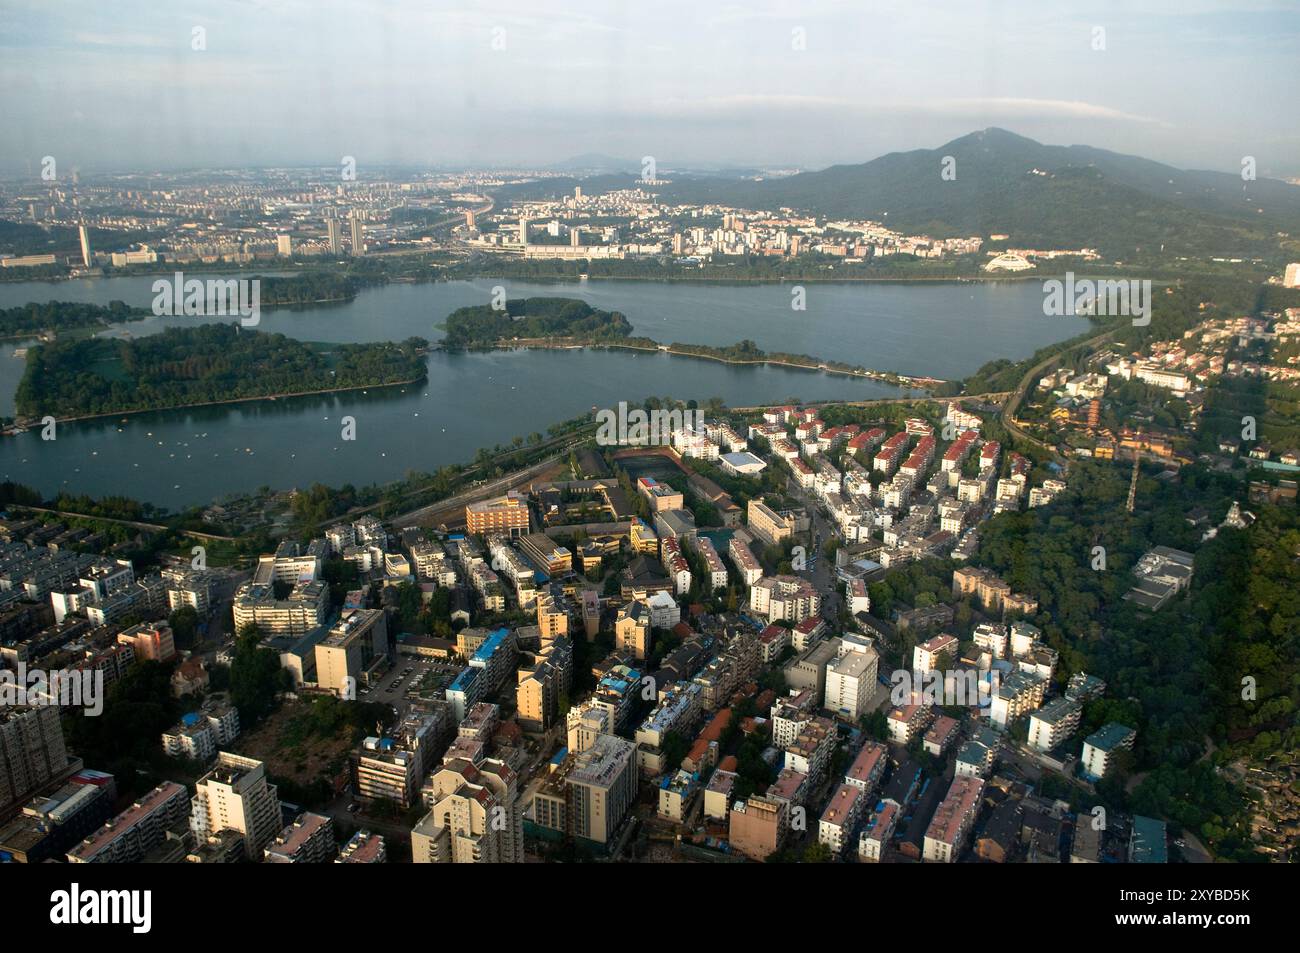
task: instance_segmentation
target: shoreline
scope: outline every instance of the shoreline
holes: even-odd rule
[[[410,385],[428,379],[427,374],[406,380],[344,387],[240,397],[216,401],[199,402],[150,408],[111,411],[99,413],[55,418],[55,423],[75,422],[115,417],[124,417],[144,414],[224,406],[234,404],[315,396]],[[27,429],[40,426],[41,418],[33,417],[16,418],[16,424]]]
[[[398,274],[383,276],[369,287],[379,287],[394,283],[433,283],[490,279],[526,283],[580,283],[588,281],[641,281],[649,283],[711,283],[724,285],[817,283],[824,284],[920,283],[951,284],[1018,282],[1049,280],[1065,273],[1051,270],[1037,270],[1031,274],[1009,273],[973,273],[902,276],[807,275],[801,276],[735,276],[674,274],[670,275],[577,274],[571,275],[525,275],[504,273],[495,269],[482,269],[463,274],[432,271],[423,275]],[[111,274],[5,279],[0,284],[43,283],[54,285],[67,281],[148,278],[174,275],[177,267],[164,270]],[[354,295],[301,302],[262,304],[263,310],[288,309],[355,301],[367,287],[361,287]],[[1132,277],[1133,268],[1103,268],[1075,272],[1078,278],[1109,278]],[[194,271],[193,275],[254,275],[258,269],[218,268],[207,266]],[[1152,281],[1173,282],[1188,278],[1188,274],[1178,273],[1171,276],[1153,276]],[[269,275],[270,278],[293,277],[303,272],[298,271],[291,275]]]
[[[919,383],[921,378],[868,369],[861,372],[819,364],[805,364],[774,358],[743,360],[712,354],[675,349],[671,344],[651,347],[615,342],[583,342],[558,339],[552,342],[540,341],[497,342],[489,349],[494,350],[534,349],[545,350],[592,349],[603,350],[623,350],[649,354],[664,353],[677,357],[696,358],[734,366],[755,366],[764,365],[811,372],[817,372],[872,381],[904,389],[927,389],[932,386],[949,382],[939,378],[925,378],[928,384]],[[458,353],[448,350],[444,353]]]

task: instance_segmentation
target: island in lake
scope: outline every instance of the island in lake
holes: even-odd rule
[[[401,343],[317,344],[240,328],[232,323],[169,329],[150,336],[127,340],[95,338],[51,342],[30,348],[23,378],[14,397],[19,416],[73,418],[184,407],[409,383],[425,378],[427,341],[413,337]]]

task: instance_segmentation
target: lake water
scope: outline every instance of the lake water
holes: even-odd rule
[[[737,367],[688,358],[603,351],[516,351],[428,356],[429,380],[422,386],[154,413],[60,425],[56,441],[42,441],[37,430],[0,441],[0,478],[20,481],[49,494],[62,489],[94,495],[122,494],[175,508],[266,485],[279,488],[322,483],[364,485],[471,459],[479,447],[505,443],[591,409],[655,395],[702,400],[717,396],[733,406],[798,399],[862,399],[900,395],[895,389],[870,381],[767,367]],[[610,280],[552,283],[483,280],[391,285],[368,290],[346,304],[263,313],[259,329],[315,341],[356,342],[442,336],[437,327],[456,307],[488,303],[498,284],[511,296],[571,296],[627,315],[636,333],[660,340],[725,345],[747,337],[766,350],[801,352],[878,369],[948,378],[965,376],[993,357],[1020,358],[1089,327],[1084,319],[1043,317],[1041,287],[1032,281],[989,284],[806,284],[806,311],[791,310],[791,284],[733,285]],[[0,308],[50,300],[151,302],[153,277],[0,284]],[[0,414],[13,414],[13,395],[24,365],[12,352],[27,342],[0,344]],[[124,326],[116,333],[145,334],[203,319],[153,317]],[[357,441],[340,440],[340,416],[356,417]]]

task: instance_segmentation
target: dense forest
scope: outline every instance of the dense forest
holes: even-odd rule
[[[304,306],[319,303],[351,300],[366,282],[352,275],[345,275],[330,271],[314,271],[287,277],[260,277],[260,305],[267,308]]]
[[[447,318],[443,347],[454,350],[488,347],[513,338],[578,338],[590,341],[615,340],[628,337],[632,325],[622,313],[597,310],[581,300],[565,298],[534,297],[507,300],[501,310],[485,305],[458,309]]]
[[[313,345],[279,335],[259,333],[224,324],[172,329],[136,340],[93,339],[57,342],[32,348],[15,399],[20,416],[77,416],[164,408],[228,400],[386,384],[423,378],[426,366],[422,353],[428,342],[414,338],[402,343]]]
[[[51,301],[42,303],[32,302],[25,305],[0,310],[0,337],[17,337],[48,330],[57,332],[83,328],[102,328],[114,323],[142,319],[150,313],[145,309],[133,308],[118,300],[113,300],[107,305],[102,305],[74,302]]]
[[[1137,712],[1136,782],[1127,796],[1130,809],[1177,820],[1222,855],[1244,857],[1251,853],[1243,802],[1212,768],[1238,759],[1259,760],[1300,747],[1296,713],[1300,700],[1300,538],[1300,521],[1293,507],[1251,507],[1259,519],[1246,530],[1224,529],[1207,542],[1186,515],[1200,506],[1218,523],[1241,488],[1231,477],[1188,466],[1175,482],[1144,477],[1139,481],[1136,512],[1128,515],[1124,505],[1129,483],[1125,469],[1101,463],[1080,463],[1070,477],[1069,490],[1051,505],[995,518],[986,526],[976,561],[998,572],[1014,589],[1038,596],[1041,612],[1030,620],[1042,627],[1046,641],[1061,652],[1060,679],[1083,670],[1108,682],[1107,698],[1131,702]],[[1151,614],[1121,599],[1134,582],[1130,569],[1143,552],[1159,544],[1195,553],[1195,575],[1190,592]],[[1258,700],[1243,700],[1242,679],[1255,679]],[[1105,549],[1105,569],[1093,569],[1096,545]]]

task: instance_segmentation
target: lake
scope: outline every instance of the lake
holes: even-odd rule
[[[813,399],[864,399],[902,395],[900,391],[876,382],[772,367],[742,367],[660,354],[579,350],[429,354],[426,385],[126,416],[59,425],[57,441],[42,441],[37,430],[0,440],[0,477],[31,485],[48,495],[63,489],[98,496],[118,493],[175,509],[262,486],[363,485],[472,459],[478,447],[500,445],[591,409],[655,395],[701,400],[719,396],[730,405]],[[510,297],[568,296],[626,314],[638,334],[669,342],[727,345],[746,337],[765,349],[800,352],[877,369],[948,378],[965,376],[993,357],[1018,358],[1087,329],[1084,318],[1044,317],[1038,282],[959,284],[806,284],[806,311],[791,310],[791,284],[666,283],[617,280],[545,283],[482,280],[388,285],[364,291],[351,303],[263,313],[259,329],[307,340],[345,342],[441,337],[438,325],[457,307],[490,303],[494,286],[505,286]],[[0,284],[0,307],[52,300],[151,304],[153,276]],[[0,344],[0,414],[10,414],[24,362],[11,355],[27,341]],[[113,333],[148,334],[205,318],[150,318],[114,329]],[[356,417],[357,441],[340,440],[340,416]]]

